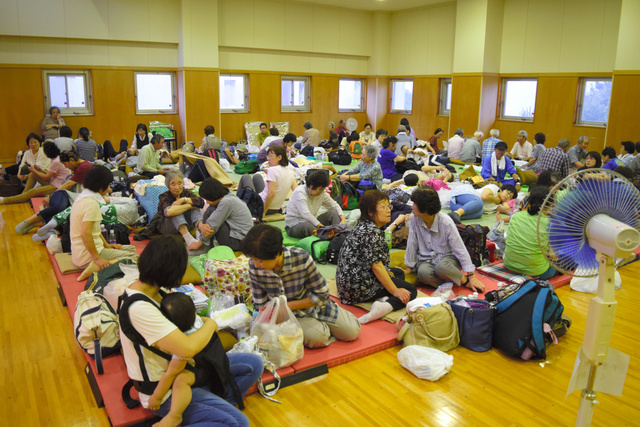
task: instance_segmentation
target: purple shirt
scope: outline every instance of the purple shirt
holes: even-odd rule
[[[268,144],[266,148],[260,151],[257,157],[258,162],[261,163],[267,161],[267,152],[270,147],[278,145],[283,147],[283,139],[277,139],[272,141]]]
[[[390,179],[398,173],[395,167],[395,158],[397,157],[395,153],[388,149],[383,148],[380,152],[378,158],[383,174],[383,178]]]

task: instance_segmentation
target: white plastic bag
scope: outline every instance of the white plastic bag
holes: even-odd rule
[[[125,290],[128,287],[139,278],[139,271],[136,264],[120,264],[120,270],[124,273],[124,277],[110,281],[105,287],[103,291],[104,296],[114,309],[118,309],[118,300]]]
[[[581,277],[573,277],[570,283],[571,289],[581,292],[590,293],[597,293],[598,284],[599,278],[599,274],[598,276],[585,278]],[[620,289],[621,285],[621,277],[618,271],[616,269],[615,274],[615,289]]]
[[[443,299],[439,297],[420,297],[410,301],[407,304],[407,314],[410,314],[420,307],[428,307],[439,304],[443,303]]]
[[[253,323],[250,335],[258,337],[258,344],[261,349],[267,351],[267,359],[273,363],[277,369],[291,365],[303,357],[303,331],[297,320],[292,312],[288,307],[286,297],[282,295],[271,300],[258,314]]]
[[[229,328],[234,329],[240,329],[248,326],[252,318],[245,304],[241,303],[228,308],[214,312],[210,315],[216,322],[220,330],[221,329]]]
[[[439,379],[451,370],[453,363],[453,356],[436,349],[415,345],[410,345],[399,351],[397,356],[400,363],[403,367],[410,371],[419,378],[434,381]]]

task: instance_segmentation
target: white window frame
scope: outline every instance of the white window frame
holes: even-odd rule
[[[220,73],[219,78],[219,86],[222,81],[222,77],[242,77],[244,84],[244,108],[236,109],[238,108],[222,108],[222,103],[220,99],[220,113],[246,113],[250,111],[249,100],[249,78],[247,74],[229,73]],[[220,88],[219,93],[222,97],[222,91]]]
[[[576,125],[588,126],[605,127],[607,126],[607,121],[592,121],[582,120],[583,106],[585,92],[586,82],[591,81],[607,81],[612,82],[612,77],[582,77],[580,79],[579,94],[577,110]],[[609,110],[610,108],[610,100],[609,98]]]
[[[413,79],[409,78],[401,78],[397,79],[390,79],[389,100],[389,112],[391,113],[412,114],[413,98],[413,93],[412,91],[411,109],[407,110],[401,110],[393,109],[394,85],[395,82],[411,82],[413,85]]]
[[[501,82],[500,115],[500,119],[503,120],[521,121],[528,122],[533,122],[535,117],[535,110],[537,102],[537,87],[538,79],[534,77],[530,78],[518,78],[504,77]],[[533,117],[515,116],[508,116],[504,114],[504,109],[507,95],[506,91],[507,85],[511,81],[536,81],[536,95],[534,103]]]
[[[446,116],[450,116],[450,104],[448,109],[447,106],[447,99],[451,98],[452,82],[452,78],[440,78],[440,90],[439,111],[439,115]]]
[[[59,109],[62,115],[93,115],[93,101],[91,87],[91,75],[89,70],[72,70],[48,69],[43,71],[43,82],[45,114],[49,115],[49,110],[52,105],[49,84],[49,76],[84,76],[84,84],[85,106],[84,108],[70,108],[63,105],[56,105]]]
[[[175,72],[165,71],[135,71],[134,74],[135,100],[134,98],[136,114],[177,114],[177,102],[176,79]],[[171,78],[171,89],[172,109],[154,109],[142,110],[138,108],[138,99],[137,76],[140,75],[169,75]]]
[[[360,108],[340,108],[340,105],[338,105],[339,112],[365,112],[365,99],[364,95],[365,91],[365,83],[364,79],[360,78],[339,78],[339,90],[338,103],[340,103],[340,82],[345,81],[356,81],[361,83],[360,100]]]
[[[281,86],[280,90],[281,98],[281,112],[311,112],[311,76],[291,76],[281,75]],[[305,92],[304,98],[305,100],[304,105],[298,106],[284,105],[282,98],[282,83],[286,81],[300,81],[304,82]]]

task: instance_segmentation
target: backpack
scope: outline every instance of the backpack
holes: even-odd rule
[[[96,144],[97,146],[97,150],[96,159],[100,159],[100,160],[104,159],[104,146],[101,144]],[[106,160],[108,160],[107,158]]]
[[[227,395],[227,384],[231,387],[234,398],[240,409],[244,409],[242,397],[234,377],[230,371],[229,361],[217,333],[214,333],[211,339],[205,348],[194,356],[195,369],[187,365],[187,369],[193,370],[196,377],[193,387],[209,386],[210,391],[223,398]],[[129,316],[129,308],[134,302],[145,301],[157,307],[149,297],[141,293],[136,293],[130,296],[125,292],[119,299],[118,317],[122,331],[131,341],[136,348],[136,353],[141,356],[143,348],[155,354],[168,360],[173,357],[169,354],[164,352],[155,347],[148,345],[143,337],[132,325]],[[140,403],[129,395],[132,387],[145,394],[151,395],[155,389],[158,383],[149,380],[144,361],[140,359],[140,368],[144,381],[129,380],[122,388],[122,397],[129,410],[137,407]]]
[[[237,193],[237,197],[241,199],[248,207],[255,222],[261,222],[264,212],[264,204],[261,198],[251,187],[246,187],[241,189]]]
[[[358,141],[352,141],[349,146],[350,151],[353,157],[359,160],[362,154],[362,144]]]
[[[83,292],[79,295],[74,315],[74,328],[76,340],[81,348],[88,354],[94,357],[98,374],[103,374],[104,370],[102,360],[105,357],[113,353],[118,352],[121,346],[120,342],[119,331],[118,318],[114,310],[102,294],[88,290]]]
[[[115,263],[106,267],[99,271],[91,274],[85,285],[84,290],[87,291],[92,291],[95,293],[103,294],[104,289],[109,282],[124,277],[125,275],[120,267],[122,265],[127,265],[136,264],[130,259],[122,259]]]
[[[354,186],[349,182],[343,182],[342,185],[342,201],[337,203],[344,209],[352,210],[358,208],[358,203],[360,195],[355,186]]]
[[[462,224],[456,224],[456,226],[464,244],[471,258],[472,263],[477,267],[482,266],[485,261],[488,261],[489,257],[489,253],[486,244],[486,237],[489,231],[488,227],[477,224],[468,225]]]
[[[125,225],[120,223],[112,224],[104,223],[105,227],[107,231],[107,236],[104,237],[108,242],[108,237],[112,229],[115,235],[116,241],[117,244],[130,245],[130,241],[129,237],[131,232],[129,228]]]
[[[496,304],[497,314],[494,325],[493,338],[494,346],[500,349],[510,356],[519,357],[525,360],[546,358],[546,342],[558,342],[553,330],[562,321],[562,314],[564,308],[551,285],[544,286],[534,281],[529,281],[523,285],[515,292]]]
[[[342,233],[330,240],[325,253],[326,255],[326,262],[337,265],[339,253],[343,245],[350,233]]]
[[[340,149],[336,151],[329,152],[328,157],[329,161],[337,165],[350,165],[352,161],[352,157],[345,149]]]
[[[330,192],[330,197],[340,205],[342,204],[342,194],[343,190],[342,183],[339,177],[337,176],[331,179]]]
[[[219,162],[220,155],[218,150],[210,149],[206,149],[208,150],[204,150],[203,155],[208,157],[212,158],[218,162]]]
[[[259,169],[259,162],[256,160],[242,160],[237,163],[234,168],[234,173],[239,174],[251,174],[257,172]]]
[[[314,147],[310,145],[308,145],[302,149],[300,153],[301,155],[309,157],[309,156],[313,156],[314,151]]]

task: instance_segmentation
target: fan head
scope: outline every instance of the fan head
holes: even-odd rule
[[[587,169],[570,175],[559,183],[550,191],[541,208],[538,220],[538,241],[542,252],[553,267],[563,273],[583,277],[592,277],[597,275],[599,265],[596,259],[596,250],[613,257],[622,257],[627,256],[636,249],[640,241],[640,194],[634,185],[621,175],[610,170],[598,169]]]
[[[349,118],[346,123],[346,126],[349,131],[352,132],[356,130],[358,126],[358,124],[357,120],[353,118]]]

